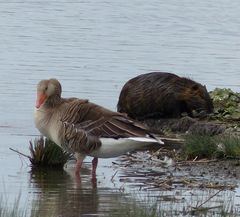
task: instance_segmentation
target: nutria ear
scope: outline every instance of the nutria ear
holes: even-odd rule
[[[199,89],[199,86],[196,84],[195,84],[191,87],[193,91],[194,89],[195,91]]]

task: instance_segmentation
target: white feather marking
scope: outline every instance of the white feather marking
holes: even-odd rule
[[[157,143],[164,144],[164,142],[163,141],[159,139],[152,138],[148,137],[150,138],[142,137],[128,137],[130,138],[127,138],[135,141],[144,142],[148,142]]]
[[[152,138],[140,137],[131,137],[129,138],[122,138],[118,139],[108,138],[102,138],[100,139],[102,143],[101,147],[94,151],[89,154],[89,155],[93,157],[106,158],[110,158],[119,156],[127,153],[133,151],[138,150],[142,148],[151,144],[151,143],[162,144],[157,140]]]

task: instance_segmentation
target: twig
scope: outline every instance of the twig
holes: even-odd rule
[[[178,138],[177,138],[163,137],[159,137],[160,139],[168,141],[177,142],[182,143],[186,140]]]
[[[196,161],[198,157],[197,155],[193,160],[194,161]]]
[[[112,177],[111,180],[112,182],[113,180],[116,175],[118,171],[116,171]]]
[[[31,157],[20,152],[14,149],[10,148],[9,147],[10,150],[15,152],[18,153],[18,154],[28,158],[29,159],[31,159]]]
[[[206,163],[217,162],[220,160],[215,159],[217,160],[202,160],[188,161],[181,161],[176,164],[180,165],[193,164],[197,164],[200,163],[198,164],[203,163],[203,164]]]
[[[200,207],[206,203],[211,199],[221,192],[222,191],[225,189],[220,189],[220,190],[216,192],[216,193],[211,196],[206,200],[199,205],[200,206],[194,207],[192,207],[196,210],[200,208]]]
[[[194,212],[203,212],[210,211],[208,210],[224,207],[221,205],[217,206],[209,207],[202,207],[201,209],[197,208],[195,210],[191,210],[190,212],[192,216],[193,214],[195,217],[196,213]]]

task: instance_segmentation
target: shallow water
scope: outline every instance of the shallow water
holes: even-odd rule
[[[0,193],[6,196],[11,204],[18,194],[22,195],[22,207],[26,202],[31,205],[33,200],[41,201],[44,197],[44,203],[41,207],[44,213],[44,208],[54,204],[55,207],[61,207],[65,197],[72,206],[84,213],[92,212],[107,215],[107,212],[115,212],[113,200],[123,197],[121,193],[112,193],[122,185],[110,183],[113,170],[107,166],[111,165],[111,160],[102,160],[97,175],[100,182],[96,190],[92,190],[89,180],[89,172],[85,174],[82,187],[73,187],[77,184],[69,172],[50,174],[46,181],[37,179],[31,173],[26,161],[8,149],[10,147],[28,154],[28,141],[39,134],[33,124],[33,111],[35,99],[35,85],[41,79],[56,77],[62,82],[65,97],[72,96],[89,99],[111,109],[115,110],[119,92],[125,82],[138,74],[156,70],[172,72],[182,76],[186,76],[204,84],[211,90],[216,87],[229,87],[239,92],[240,44],[239,40],[240,32],[239,2],[235,0],[227,2],[223,0],[217,1],[210,0],[198,1],[157,1],[145,2],[136,0],[128,1],[113,1],[53,0],[31,1],[11,0],[0,2],[0,26],[1,30],[0,39],[0,73],[1,77],[0,86],[0,133],[1,137],[0,146],[0,184]],[[85,200],[94,201],[88,204],[80,205],[72,203]],[[51,185],[55,186],[52,190]]]

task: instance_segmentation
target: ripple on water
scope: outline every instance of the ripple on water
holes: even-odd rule
[[[54,208],[54,212],[60,215],[63,209],[72,212],[69,207],[73,207],[73,214],[79,210],[83,213],[105,213],[116,211],[126,198],[119,193],[126,187],[124,183],[117,183],[118,175],[114,177],[115,182],[111,183],[112,176],[115,172],[109,167],[111,160],[101,163],[98,173],[100,183],[94,188],[89,181],[89,170],[85,171],[81,185],[67,172],[53,172],[33,174],[24,159],[9,150],[9,146],[28,154],[28,142],[35,137],[38,133],[33,124],[33,115],[35,99],[35,88],[39,80],[54,77],[59,79],[62,83],[65,97],[73,96],[85,98],[115,110],[120,90],[124,83],[131,78],[141,73],[152,71],[167,71],[191,78],[206,85],[209,90],[217,87],[230,87],[235,91],[239,91],[240,69],[239,28],[240,19],[239,12],[239,2],[235,0],[229,2],[223,1],[208,1],[182,2],[175,0],[170,2],[154,0],[150,2],[128,1],[113,1],[107,0],[91,1],[42,0],[44,1],[6,1],[1,3],[0,11],[1,17],[0,52],[0,73],[1,77],[0,86],[0,130],[1,140],[0,145],[1,177],[0,193],[9,195],[9,201],[13,202],[20,191],[22,198],[21,207],[34,205],[46,213],[45,207]],[[192,195],[202,197],[198,192],[186,192],[190,201]],[[234,197],[240,193],[238,188]],[[185,193],[179,191],[179,197]],[[163,196],[170,192],[162,192]]]

